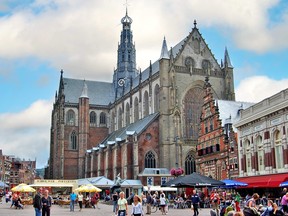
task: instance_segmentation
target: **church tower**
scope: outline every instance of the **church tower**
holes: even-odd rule
[[[120,39],[120,44],[118,44],[117,67],[118,68],[114,71],[113,80],[114,89],[115,89],[116,98],[120,97],[123,95],[125,88],[131,89],[130,88],[132,78],[133,80],[138,74],[138,72],[136,68],[136,53],[135,44],[133,44],[133,35],[131,29],[131,25],[133,21],[128,15],[127,8],[126,10],[126,15],[121,20],[122,25],[122,29]]]

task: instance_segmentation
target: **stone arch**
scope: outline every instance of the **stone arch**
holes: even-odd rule
[[[155,151],[151,150],[150,150],[146,152],[144,159],[144,168],[156,168],[157,166],[157,155]]]

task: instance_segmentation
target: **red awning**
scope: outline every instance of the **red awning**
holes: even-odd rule
[[[271,188],[275,187],[279,187],[279,185],[280,183],[288,180],[288,173],[280,173],[282,174],[277,174],[263,175],[255,176],[243,177],[236,179],[235,180],[247,183],[249,185],[244,188],[249,188],[260,187],[262,188],[267,187]]]

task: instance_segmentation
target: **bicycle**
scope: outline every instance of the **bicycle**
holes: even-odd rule
[[[151,205],[151,213],[155,213],[160,207],[160,202],[157,201],[152,204],[154,205]]]

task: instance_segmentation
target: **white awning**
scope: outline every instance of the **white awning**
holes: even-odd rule
[[[149,191],[173,191],[177,191],[177,188],[172,187],[168,187],[154,186],[149,186],[150,187],[147,186],[143,186],[143,190],[146,191],[148,191],[148,190],[149,189]]]
[[[75,185],[69,184],[64,184],[54,183],[50,183],[46,182],[48,183],[42,182],[44,183],[38,183],[29,185],[29,186],[34,187],[72,187]]]

